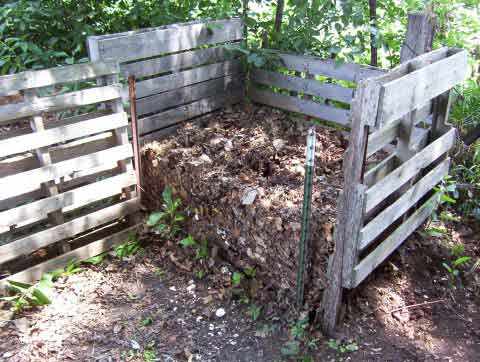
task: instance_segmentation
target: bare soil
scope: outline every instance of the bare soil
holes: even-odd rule
[[[100,266],[85,267],[82,272],[56,283],[52,304],[40,309],[30,310],[5,323],[0,330],[0,361],[147,361],[148,351],[154,351],[156,361],[295,361],[300,359],[284,357],[281,350],[292,337],[291,329],[295,321],[265,304],[256,322],[248,314],[249,304],[242,304],[231,285],[231,274],[235,269],[228,263],[220,262],[201,280],[177,263],[186,253],[172,243],[156,241],[150,236],[145,236],[143,242],[149,245],[136,256],[122,260],[111,256]],[[301,353],[314,361],[478,361],[480,354],[480,309],[478,297],[480,287],[478,271],[466,272],[452,283],[441,263],[450,258],[444,242],[438,238],[426,238],[414,235],[363,284],[346,298],[344,322],[339,326],[337,339],[340,344],[356,343],[358,351],[341,353],[328,346],[328,339],[314,328],[309,326],[308,340],[316,340],[316,347]],[[479,257],[478,230],[456,224],[449,234],[464,241],[467,254]],[[220,318],[216,314],[221,307],[226,314]],[[400,307],[408,308],[399,312]]]

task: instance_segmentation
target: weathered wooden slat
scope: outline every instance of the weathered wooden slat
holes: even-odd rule
[[[63,161],[74,157],[78,157],[87,154],[100,151],[115,145],[115,141],[112,132],[106,132],[104,133],[76,140],[63,144],[52,146],[50,148],[50,154],[53,162],[55,163]],[[26,153],[26,154],[10,157],[0,161],[0,178],[34,169],[40,167],[40,164],[36,156],[31,153]]]
[[[255,102],[271,106],[317,118],[339,124],[343,126],[350,126],[350,111],[330,106],[323,105],[315,102],[290,96],[280,94],[267,91],[260,90],[254,87],[250,87],[249,92],[250,99]]]
[[[395,140],[398,136],[399,130],[399,122],[393,122],[389,124],[370,134],[368,139],[367,154],[367,158],[371,156],[378,151]]]
[[[11,75],[0,76],[0,96],[17,91],[50,86],[57,84],[69,83],[91,79],[101,76],[114,74],[120,72],[116,62],[99,62],[93,63],[79,64],[35,71],[27,71]]]
[[[467,51],[461,51],[447,57],[410,73],[400,78],[387,83],[382,86],[382,96],[380,101],[379,118],[379,125],[385,124],[392,121],[396,120],[414,110],[419,108],[435,97],[449,90],[466,79],[468,72],[467,55]]]
[[[211,80],[204,82],[147,97],[137,100],[137,112],[139,116],[154,113],[188,103],[190,103],[200,99],[233,91],[235,89],[243,87],[244,79],[243,73],[238,75],[228,76]]]
[[[8,277],[0,280],[0,290],[5,289],[8,285],[7,279],[21,282],[30,283],[39,280],[44,273],[66,266],[69,261],[72,260],[82,261],[90,257],[98,255],[110,249],[115,245],[123,242],[127,240],[129,234],[137,229],[142,224],[140,224],[128,228],[112,235],[96,241],[67,253],[60,256]]]
[[[378,246],[354,268],[354,276],[353,287],[357,286],[379,265],[402,244],[404,240],[422,224],[431,214],[438,204],[439,195],[435,194],[416,211],[404,222],[386,239]]]
[[[290,54],[282,53],[278,53],[281,65],[293,70],[310,73],[316,75],[321,75],[337,79],[350,81],[356,83],[363,79],[372,77],[376,77],[385,73],[385,71],[381,69],[373,67],[350,63],[341,63],[334,60],[326,59],[322,59],[318,57],[311,56]]]
[[[394,169],[398,162],[397,154],[392,153],[379,163],[375,166],[366,172],[364,176],[364,184],[370,187],[390,173]]]
[[[233,74],[242,72],[241,61],[237,59],[229,61],[207,65],[184,71],[137,82],[136,94],[137,98],[141,98],[152,95],[172,90],[190,85]]]
[[[451,129],[450,131],[426,147],[388,175],[388,176],[379,181],[367,190],[366,197],[366,213],[367,213],[380,202],[399,188],[424,168],[444,154],[453,147],[456,139],[456,129]]]
[[[233,19],[212,21],[200,23],[188,24],[176,24],[164,27],[153,29],[147,29],[142,32],[132,33],[109,38],[98,38],[98,51],[101,59],[106,60],[108,59],[123,62],[138,59],[151,57],[162,54],[177,52],[188,50],[204,45],[234,41],[243,39],[243,21],[238,18]],[[89,38],[93,41],[96,38]]]
[[[139,134],[142,136],[155,131],[192,118],[211,112],[228,104],[238,103],[243,99],[245,92],[244,87],[240,88],[237,88],[230,92],[220,94],[178,107],[147,117],[141,119],[139,126]]]
[[[450,159],[447,158],[432,170],[419,181],[413,185],[396,201],[384,210],[365,226],[363,228],[361,232],[361,240],[359,244],[359,249],[362,250],[369,246],[371,242],[395,221],[399,218],[425,195],[447,175],[450,163]]]
[[[79,138],[117,128],[128,126],[128,118],[126,113],[122,112],[80,122],[71,125],[54,128],[33,133],[0,141],[0,157],[3,157],[51,145],[53,144],[66,142],[74,139]]]
[[[131,144],[125,144],[87,155],[46,166],[36,169],[5,177],[0,180],[0,199],[5,199],[37,189],[39,184],[62,177],[76,171],[98,166],[115,161],[123,160],[132,156],[132,148]]]
[[[14,104],[5,105],[0,107],[0,124],[13,120],[27,117],[44,112],[52,112],[106,101],[119,98],[121,97],[121,87],[116,85],[92,88],[48,97],[39,98],[34,102],[25,102]]]
[[[21,223],[26,220],[33,222],[40,220],[45,219],[50,212],[72,206],[75,208],[81,207],[94,202],[100,200],[120,194],[122,189],[135,184],[135,176],[133,172],[121,174],[65,192],[24,205],[15,208],[0,212],[0,227],[10,227]]]
[[[229,60],[236,56],[224,48],[222,47],[211,47],[213,48],[199,49],[161,57],[128,63],[122,63],[120,66],[120,73],[126,78],[132,75],[139,79],[162,73],[173,71],[177,71],[188,68],[191,68],[211,63],[216,63]]]
[[[59,225],[14,241],[0,247],[0,263],[12,260],[22,255],[28,254],[42,248],[61,240],[73,237],[77,234],[82,233],[99,226],[108,223],[129,214],[139,210],[139,200],[135,199],[131,199],[121,203],[110,206],[72,220]]]
[[[291,76],[287,76],[276,72],[272,72],[258,69],[253,69],[250,74],[250,80],[256,83],[274,86],[328,99],[335,100],[350,104],[352,101],[354,94],[354,89],[344,87],[339,85],[323,83],[314,79],[308,79]]]

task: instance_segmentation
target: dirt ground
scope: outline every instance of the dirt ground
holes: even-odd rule
[[[232,266],[219,261],[201,281],[177,261],[186,255],[174,245],[147,237],[143,242],[149,244],[136,255],[122,260],[110,255],[100,266],[84,266],[83,271],[56,283],[52,304],[36,310],[30,310],[10,321],[6,319],[4,306],[0,336],[0,361],[310,361],[478,361],[480,357],[480,336],[479,279],[478,270],[464,273],[462,277],[452,281],[440,264],[449,258],[445,240],[435,237],[425,237],[415,234],[361,286],[347,297],[343,323],[339,327],[337,343],[332,344],[313,327],[308,326],[302,340],[302,350],[291,357],[286,356],[285,346],[294,339],[295,313],[280,315],[268,305],[264,305],[256,322],[248,312],[253,300],[246,304],[233,292],[231,281]],[[480,256],[478,230],[455,223],[449,234],[453,242],[465,242],[465,254]],[[334,346],[354,345],[355,351],[340,351]],[[397,309],[407,306],[402,312]]]

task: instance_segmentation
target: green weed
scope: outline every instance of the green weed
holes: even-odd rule
[[[180,225],[185,220],[185,216],[180,210],[182,203],[180,198],[173,198],[173,192],[171,186],[166,186],[163,191],[162,195],[163,203],[163,210],[152,213],[149,217],[146,223],[149,226],[153,228],[162,236],[168,238],[172,238],[181,230]]]

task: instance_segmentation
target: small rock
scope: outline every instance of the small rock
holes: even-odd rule
[[[25,317],[18,319],[14,320],[14,323],[16,327],[21,333],[25,333],[29,330],[30,324],[26,317],[25,319]]]
[[[220,308],[218,309],[217,309],[215,313],[216,317],[220,318],[224,317],[226,313],[225,309],[221,308]]]
[[[141,347],[140,347],[139,343],[134,340],[132,340],[130,341],[131,345],[131,348],[136,350],[140,350]]]
[[[118,266],[115,264],[109,264],[105,269],[105,271],[110,272],[114,272],[118,270]]]
[[[14,316],[14,312],[9,310],[0,310],[0,328],[2,328],[6,326],[13,318]]]
[[[176,287],[175,286],[171,286],[169,289],[169,290],[174,291],[176,291]]]
[[[392,316],[400,322],[403,323],[404,323],[410,320],[410,315],[408,311],[406,310],[402,311],[397,311],[392,313]]]

